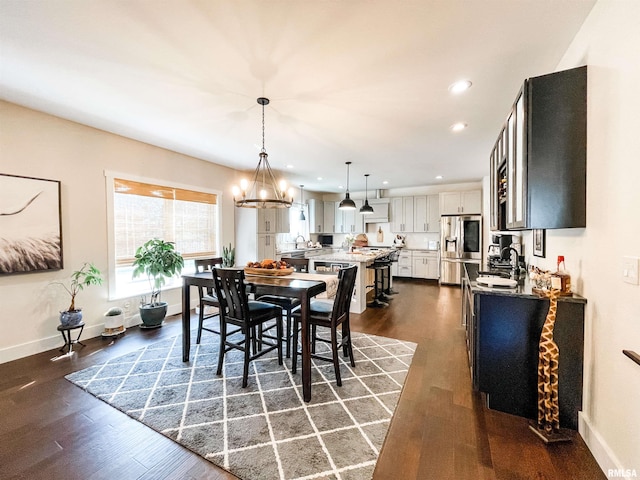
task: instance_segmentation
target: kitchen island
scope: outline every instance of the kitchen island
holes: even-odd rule
[[[537,417],[537,375],[539,340],[550,302],[535,293],[528,278],[520,278],[516,288],[491,288],[478,285],[475,280],[479,275],[479,265],[467,263],[465,267],[465,276],[463,280],[463,296],[462,317],[465,328],[473,388],[486,394],[486,401],[489,408],[533,419]],[[559,372],[560,426],[577,430],[578,414],[582,407],[583,361],[584,339],[584,312],[586,299],[577,295],[559,297],[554,337],[560,351]]]
[[[373,289],[375,279],[373,270],[367,268],[377,258],[384,257],[395,251],[391,248],[382,248],[378,249],[370,248],[364,248],[353,252],[341,251],[317,256],[310,258],[310,268],[318,272],[335,272],[341,268],[356,264],[358,268],[355,287],[350,309],[350,312],[357,313],[361,313],[365,311],[367,307],[367,293]]]

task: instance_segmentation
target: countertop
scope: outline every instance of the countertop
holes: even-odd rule
[[[491,272],[492,270],[485,266],[481,269],[479,264],[469,263],[465,263],[465,271],[471,287],[471,291],[475,294],[498,295],[526,298],[534,298],[538,299],[543,298],[532,290],[533,285],[527,275],[521,275],[518,280],[518,285],[514,288],[487,287],[478,285],[475,281],[479,275],[479,271],[486,272]],[[569,296],[562,296],[557,300],[566,302],[587,303],[586,299],[576,294]],[[505,272],[505,270],[496,270],[493,272]]]
[[[367,263],[372,261],[379,257],[385,256],[390,252],[395,250],[388,248],[386,249],[381,249],[373,251],[349,252],[342,251],[324,255],[312,257],[315,262],[320,261],[327,261],[351,263]]]

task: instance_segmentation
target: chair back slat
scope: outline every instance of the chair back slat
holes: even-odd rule
[[[248,298],[246,292],[244,269],[224,268],[214,268],[212,272],[216,291],[221,308],[221,313],[227,322],[244,327],[249,319],[249,313]]]
[[[289,266],[293,267],[296,272],[309,272],[309,258],[294,258],[284,257],[280,259],[286,262]]]
[[[331,320],[334,325],[340,324],[349,313],[349,310],[355,284],[357,272],[357,265],[352,265],[352,266],[340,269],[338,273],[338,287],[334,301]]]
[[[222,266],[223,262],[222,257],[212,257],[210,258],[198,259],[194,260],[194,262],[196,273],[201,273],[206,271],[210,271],[214,268],[218,266]]]

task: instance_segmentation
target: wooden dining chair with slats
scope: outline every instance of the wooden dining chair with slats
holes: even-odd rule
[[[234,349],[242,351],[244,356],[242,388],[246,387],[248,383],[248,370],[250,362],[277,348],[279,365],[283,364],[282,345],[282,310],[279,306],[260,301],[252,301],[248,299],[244,270],[231,268],[214,268],[213,275],[216,294],[220,304],[220,344],[217,376],[222,373],[225,354],[229,351]],[[275,320],[276,336],[272,339],[255,333],[266,323]],[[228,330],[230,325],[238,327],[240,335],[232,335]]]
[[[286,324],[284,330],[284,339],[285,343],[286,357],[289,358],[291,353],[292,317],[292,313],[293,309],[300,305],[300,301],[295,298],[271,295],[260,295],[259,288],[256,293],[257,300],[266,302],[280,306],[284,312]],[[282,258],[281,261],[286,261],[288,266],[293,267],[294,271],[308,273],[309,269],[309,258]]]
[[[203,322],[208,319],[217,318],[219,323],[219,303],[213,287],[206,287],[198,286],[199,300],[199,306],[198,329],[196,344],[200,344],[201,340],[202,332],[204,330],[214,333],[219,334],[219,328],[215,328],[211,326],[205,327]],[[214,258],[198,259],[194,261],[196,273],[200,273],[208,271],[212,271],[215,267],[222,266],[223,260],[221,257],[212,257]],[[216,308],[216,312],[206,315],[205,310],[207,306]]]
[[[344,357],[349,357],[351,366],[355,368],[350,332],[349,311],[357,274],[357,264],[341,269],[338,273],[338,286],[336,295],[332,303],[324,301],[313,300],[310,305],[309,320],[312,332],[311,342],[322,341],[331,345],[331,358],[314,353],[316,348],[312,349],[311,357],[333,363],[337,385],[342,386],[340,371],[339,352],[342,347]],[[298,333],[300,329],[301,317],[301,311],[298,307],[292,314],[294,320],[293,339],[292,372],[296,374],[298,354],[302,353],[298,351]],[[323,327],[330,330],[330,339],[325,339],[317,336],[317,327]],[[341,341],[338,343],[338,329],[341,325]]]

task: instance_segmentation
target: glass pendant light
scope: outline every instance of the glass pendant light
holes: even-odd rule
[[[359,213],[365,215],[369,215],[374,213],[374,208],[369,205],[368,200],[368,178],[369,174],[365,174],[365,200],[364,205],[360,208]]]
[[[349,167],[352,162],[345,162],[347,166],[347,180],[346,195],[344,199],[340,203],[338,208],[342,210],[355,210],[356,208],[355,202],[350,198],[349,189]]]
[[[306,219],[304,212],[304,206],[303,193],[303,189],[304,185],[300,185],[300,205],[301,203],[299,219],[301,221],[305,221]]]

